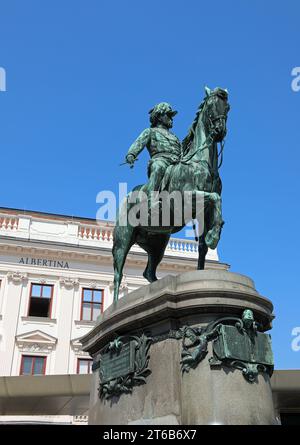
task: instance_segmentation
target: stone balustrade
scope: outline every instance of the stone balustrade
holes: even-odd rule
[[[111,226],[79,225],[78,231],[78,235],[80,239],[84,240],[97,241],[105,241],[112,244],[113,240],[113,226]],[[176,238],[170,238],[166,251],[174,253],[198,254],[198,243],[193,240],[182,239]]]
[[[71,220],[66,217],[65,219],[51,218],[42,218],[25,214],[9,215],[11,214],[0,213],[0,236],[13,236],[17,238],[36,240],[42,240],[46,239],[53,242],[83,246],[83,245],[97,247],[105,246],[107,242],[107,247],[112,247],[113,239],[113,223],[107,223],[103,222],[103,224],[96,223],[85,224],[75,219]],[[194,240],[174,238],[170,238],[166,251],[167,255],[178,256],[185,255],[196,259],[198,255],[198,243]],[[217,252],[209,250],[207,258],[218,261]],[[141,248],[136,245],[132,247],[132,251],[141,251]]]
[[[78,237],[84,240],[98,240],[112,242],[113,236],[112,231],[113,233],[113,227],[89,225],[79,225],[78,230]]]
[[[0,232],[3,231],[17,231],[18,227],[19,218],[18,218],[14,216],[10,216],[2,214],[0,214]]]
[[[167,250],[174,252],[189,253],[194,253],[198,254],[198,242],[197,242],[193,240],[180,239],[176,238],[170,238],[170,240],[167,247]]]

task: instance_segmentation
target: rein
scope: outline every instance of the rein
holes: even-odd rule
[[[225,138],[224,140],[220,142],[221,149],[220,150],[220,151],[217,156],[219,160],[219,157],[221,157],[221,159],[219,165],[217,166],[218,170],[219,170],[222,165],[223,161],[223,152],[225,144]]]
[[[184,156],[181,157],[179,161],[179,162],[186,163],[190,161],[198,152],[202,152],[204,150],[209,147],[210,143],[214,142],[213,141],[212,133],[210,133],[207,139],[211,139],[212,140],[208,143],[207,141],[206,144],[202,147],[201,147],[196,150],[186,159],[184,159]],[[225,144],[225,139],[220,142],[220,144],[221,148],[217,155],[217,157],[218,161],[220,156],[221,158],[219,165],[217,166],[218,170],[221,166],[223,162],[223,152]],[[221,116],[216,117],[212,122],[220,118]],[[224,119],[224,116],[221,117]]]
[[[208,148],[211,143],[213,143],[213,135],[215,131],[214,122],[220,119],[222,119],[225,123],[226,119],[226,114],[222,114],[217,116],[212,119],[210,116],[208,117],[209,121],[210,132],[206,144],[202,147],[200,147],[196,150],[186,159],[184,159],[185,154],[181,156],[179,162],[186,163],[190,161],[197,153],[201,152],[207,148]],[[195,135],[194,130],[198,123],[201,111],[204,112],[207,103],[206,98],[200,105],[197,112],[196,117],[192,125],[191,132]],[[225,144],[225,140],[220,142],[221,149],[218,153],[218,142],[217,145],[217,161],[220,157],[220,161],[217,166],[218,171],[223,162],[223,152]],[[187,146],[191,143],[191,139],[187,145]]]
[[[220,119],[226,121],[226,115],[219,115],[212,120],[209,116],[209,120],[210,132],[207,141],[203,147],[200,147],[191,154],[187,159],[183,159],[184,156],[182,156],[179,162],[188,163],[198,152],[202,152],[204,149],[208,148],[211,143],[213,143],[213,134],[215,131],[214,122]],[[218,151],[218,142],[217,145],[217,170],[219,170],[222,165],[223,161],[223,153],[225,144],[225,140],[220,141],[220,151]],[[194,238],[197,243],[199,240],[199,235],[197,231],[196,224],[196,220],[192,219],[192,225],[194,233]],[[204,111],[206,103],[202,103],[199,108],[196,119],[194,122],[195,126],[196,126],[201,111]],[[192,131],[194,134],[194,130],[192,126]],[[212,178],[214,175],[212,171]],[[191,141],[188,142],[191,143]],[[220,157],[220,162],[219,160]]]

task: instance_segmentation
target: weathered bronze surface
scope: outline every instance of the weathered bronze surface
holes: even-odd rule
[[[152,339],[142,334],[140,337],[136,336],[122,336],[109,343],[101,352],[100,357],[100,365],[99,370],[100,380],[99,395],[101,399],[109,399],[114,396],[119,396],[123,393],[131,393],[134,386],[146,383],[146,378],[151,372],[148,368],[150,356],[148,354]]]
[[[173,125],[173,118],[178,112],[173,110],[170,104],[162,102],[149,111],[150,117],[151,127],[144,130],[134,143],[131,146],[126,156],[126,160],[131,166],[136,161],[139,153],[146,147],[147,147],[151,159],[148,164],[148,175],[149,179],[148,186],[148,190],[159,190],[167,167],[179,161],[181,156],[182,148],[180,140],[169,130]]]
[[[148,263],[143,275],[150,283],[156,280],[156,269],[162,259],[171,234],[179,231],[189,222],[193,219],[198,221],[202,231],[198,238],[199,246],[198,269],[204,269],[205,257],[209,248],[215,249],[219,241],[223,224],[221,202],[221,196],[222,186],[219,174],[219,169],[222,162],[223,150],[222,142],[226,134],[226,124],[229,108],[227,91],[220,88],[212,90],[206,87],[206,96],[200,105],[193,123],[185,139],[181,142],[170,130],[173,124],[173,118],[176,113],[168,103],[160,103],[150,110],[150,117],[151,127],[143,131],[130,148],[126,157],[126,161],[131,167],[137,159],[138,155],[146,146],[151,157],[148,167],[148,183],[134,188],[127,197],[127,201],[119,211],[114,232],[113,254],[114,264],[114,300],[118,299],[119,289],[123,274],[123,269],[127,255],[132,245],[136,243],[148,253]],[[176,209],[169,203],[170,223],[166,225],[162,223],[163,204],[161,200],[150,200],[150,196],[153,191],[158,192],[166,191],[170,194],[177,192],[182,193],[189,192],[192,200],[192,210],[191,215],[187,221],[183,211]],[[146,222],[135,226],[129,222],[125,225],[119,222],[126,220],[133,206],[131,197],[138,192],[143,192],[149,198],[147,203],[149,212]],[[200,200],[205,204],[201,216],[197,212],[195,203]],[[151,217],[157,213],[159,222],[155,225],[149,222]],[[180,212],[180,224],[174,223]],[[221,143],[220,153],[218,149],[218,143]]]
[[[213,346],[215,355],[220,359],[218,360],[233,359],[240,360],[251,363],[260,363],[266,365],[273,365],[269,336],[263,333],[257,332],[255,338],[253,339],[249,336],[238,330],[236,326],[231,326],[221,325],[218,338],[215,341]]]
[[[102,377],[101,381],[104,383],[117,378],[125,376],[130,373],[134,372],[135,354],[135,344],[133,340],[121,346],[119,350],[113,350],[111,349],[107,352],[102,354],[100,362],[100,372]]]
[[[144,384],[151,371],[148,367],[150,357],[149,352],[151,345],[169,338],[182,341],[181,361],[180,362],[182,374],[196,368],[199,364],[208,354],[208,342],[213,342],[213,354],[209,361],[211,367],[226,367],[241,370],[246,380],[252,383],[256,381],[259,372],[266,373],[271,377],[274,366],[270,335],[262,332],[262,326],[254,320],[253,312],[249,309],[244,309],[241,318],[234,316],[223,317],[210,323],[205,327],[198,327],[184,326],[161,335],[151,337],[144,334],[137,336],[128,335],[119,337],[105,346],[100,353],[99,373],[100,379],[99,395],[101,399],[106,399],[126,393],[131,393],[134,386]],[[93,370],[98,369],[95,363]]]
[[[196,328],[186,327],[183,329],[182,360],[181,359],[182,372],[189,372],[191,368],[194,368],[204,359],[208,352],[208,342],[213,340],[213,356],[209,359],[211,366],[219,366],[221,365],[238,369],[242,371],[245,378],[250,382],[254,382],[259,372],[264,372],[272,375],[274,364],[270,335],[264,333],[259,331],[260,327],[254,320],[252,311],[247,309],[243,312],[242,319],[235,317],[224,317],[210,324],[205,328]]]

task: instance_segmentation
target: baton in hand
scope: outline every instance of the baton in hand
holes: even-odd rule
[[[119,164],[119,166],[128,165],[129,163],[127,162],[122,162],[124,163]],[[135,167],[134,166],[133,162],[132,164],[130,164],[130,169],[131,168]],[[137,158],[136,157],[135,161],[139,160]]]

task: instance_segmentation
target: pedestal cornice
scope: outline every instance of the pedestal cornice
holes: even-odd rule
[[[271,301],[263,297],[257,292],[251,279],[243,275],[224,271],[206,270],[189,272],[175,276],[168,276],[156,282],[133,291],[108,308],[99,318],[97,324],[94,329],[81,339],[84,349],[91,354],[95,353],[117,333],[121,335],[124,331],[135,331],[167,318],[175,320],[193,314],[215,314],[220,316],[226,306],[226,314],[239,316],[244,308],[250,308],[254,313],[256,318],[262,325],[265,331],[271,328],[273,306]]]

